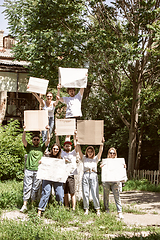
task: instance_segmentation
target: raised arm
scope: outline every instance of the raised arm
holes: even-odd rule
[[[104,141],[104,136],[102,139],[102,143],[99,148],[99,151],[97,155],[98,159],[100,159],[103,151],[103,146],[105,139]]]
[[[75,152],[79,152],[80,158],[82,161],[83,157],[83,153],[82,153],[80,144],[77,142],[75,150],[77,151]]]
[[[32,93],[36,98],[38,100],[42,107],[44,107],[44,100],[39,97],[38,94],[37,94],[33,92]]]
[[[84,88],[81,88],[80,91],[81,96],[83,96],[84,90]]]
[[[24,129],[22,136],[22,141],[25,147],[27,147],[26,135],[25,126],[23,127]]]
[[[50,128],[47,124],[46,128],[47,130],[47,138],[45,142],[45,146],[47,147],[49,145],[50,141],[50,134],[49,130]]]
[[[58,89],[57,93],[56,100],[62,102],[63,103],[64,102],[62,97],[60,97],[60,93],[61,85],[59,83],[57,86],[57,91]]]

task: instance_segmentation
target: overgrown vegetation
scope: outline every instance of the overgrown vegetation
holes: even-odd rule
[[[129,180],[126,182],[124,187],[123,188],[124,191],[129,191],[134,190],[145,191],[156,192],[160,192],[160,184],[158,185],[151,184],[148,180],[144,179],[140,180]]]

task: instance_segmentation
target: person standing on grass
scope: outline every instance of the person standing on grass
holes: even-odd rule
[[[38,215],[41,216],[42,211],[44,212],[48,202],[50,195],[52,187],[52,185],[54,186],[54,190],[56,197],[56,201],[61,205],[63,205],[64,192],[63,187],[63,183],[61,182],[55,182],[47,180],[43,180],[42,185],[42,192],[41,197],[38,208]],[[51,153],[50,151],[49,157],[51,157],[61,159],[61,148],[59,144],[55,143],[54,143],[51,148]],[[41,160],[38,162],[41,163]]]
[[[26,135],[25,126],[24,129],[22,137],[22,141],[27,152],[27,158],[25,166],[24,178],[23,187],[23,205],[20,211],[21,212],[23,212],[27,210],[27,202],[30,198],[30,196],[32,201],[34,201],[36,198],[37,193],[41,183],[41,180],[37,179],[37,173],[38,169],[39,161],[43,155],[47,147],[50,142],[50,139],[49,126],[46,126],[47,132],[47,140],[41,146],[40,143],[40,139],[39,135],[35,135],[32,137],[32,141],[33,145],[29,144],[26,140]]]
[[[73,212],[75,210],[76,204],[75,187],[75,180],[74,175],[77,174],[77,171],[74,171],[77,167],[76,160],[77,151],[76,153],[76,139],[74,134],[74,145],[75,149],[73,151],[72,148],[72,144],[70,141],[66,140],[64,143],[64,150],[61,151],[61,156],[64,160],[65,159],[66,164],[71,164],[73,171],[70,172],[70,173],[66,181],[67,182],[63,184],[64,188],[64,204],[68,209],[69,207],[69,193],[71,196],[71,200]],[[59,145],[59,139],[57,135],[56,137],[56,141]]]
[[[119,218],[122,219],[124,218],[122,214],[122,208],[120,196],[120,191],[119,182],[102,182],[103,188],[103,196],[104,206],[107,214],[108,212],[109,214],[109,198],[110,188],[111,188],[113,193],[115,202],[116,204],[118,215]],[[108,152],[107,158],[117,158],[117,153],[116,149],[112,147],[112,148],[109,149]],[[101,167],[105,166],[104,165],[102,161],[102,164],[99,166]],[[126,168],[126,165],[123,166]]]
[[[104,137],[102,140],[102,144],[100,145],[98,154],[95,157],[95,151],[93,147],[94,146],[88,146],[86,149],[85,154],[84,156],[82,152],[79,144],[78,142],[76,148],[79,153],[81,161],[83,162],[84,169],[84,173],[82,179],[82,188],[83,202],[85,213],[83,214],[88,215],[89,204],[89,200],[90,190],[92,195],[94,206],[97,212],[97,216],[100,216],[100,212],[99,193],[99,189],[97,171],[97,164],[100,160],[103,150]]]

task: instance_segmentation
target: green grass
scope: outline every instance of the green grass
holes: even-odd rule
[[[0,240],[43,240],[49,240],[53,239],[57,240],[66,239],[70,240],[75,239],[79,240],[88,239],[94,240],[113,239],[134,239],[144,239],[148,240],[153,239],[160,239],[160,232],[159,228],[155,227],[145,227],[127,226],[124,222],[117,219],[117,213],[115,204],[110,203],[110,207],[111,213],[107,215],[104,210],[103,201],[100,201],[101,209],[101,216],[97,217],[93,206],[93,202],[90,202],[90,206],[89,215],[87,216],[84,215],[83,204],[82,200],[77,202],[75,211],[69,210],[62,206],[63,207],[58,206],[54,198],[50,198],[49,204],[46,209],[41,218],[37,218],[37,209],[38,203],[35,203],[33,207],[29,202],[27,214],[28,220],[23,221],[19,219],[20,220],[6,220],[0,221]],[[22,204],[22,195],[23,183],[14,181],[7,181],[5,182],[0,182],[0,214],[5,210],[15,210],[15,209],[19,210]],[[125,233],[139,233],[143,231],[148,231],[152,232],[148,238],[143,237],[139,238],[134,237],[130,238],[125,235]],[[133,205],[127,207],[123,206],[124,212],[137,213]],[[107,234],[115,234],[120,237],[115,237],[109,238]],[[45,222],[47,218],[48,223]]]
[[[156,186],[157,185],[151,184],[148,180],[144,179],[141,179],[143,180],[129,180],[126,182],[124,188],[123,186],[123,191],[129,191],[134,190],[145,191],[156,192],[160,192],[160,184]]]

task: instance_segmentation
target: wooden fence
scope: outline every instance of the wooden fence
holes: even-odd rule
[[[137,179],[135,180],[146,179],[150,182],[156,185],[158,185],[160,182],[160,171],[158,170],[152,171],[154,170],[134,170],[134,172],[127,171],[128,180]]]

